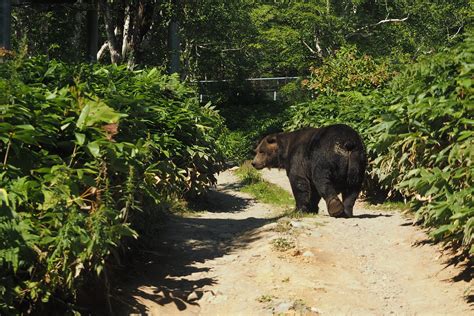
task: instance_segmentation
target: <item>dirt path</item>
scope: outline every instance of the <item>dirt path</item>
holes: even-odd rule
[[[465,315],[474,314],[474,310],[463,298],[470,285],[471,274],[461,272],[460,267],[447,266],[445,257],[441,256],[437,247],[426,243],[426,235],[398,213],[365,209],[362,204],[356,204],[354,219],[336,219],[329,217],[325,211],[314,217],[295,219],[282,217],[274,208],[256,202],[247,195],[237,191],[238,181],[228,170],[219,176],[217,189],[210,196],[211,210],[193,217],[177,218],[163,226],[163,241],[130,276],[129,280],[120,289],[120,300],[128,305],[128,313],[158,315],[267,315],[276,314],[333,315],[337,314],[366,315],[394,314],[399,315]],[[284,172],[272,170],[263,172],[266,179],[289,189],[288,181]]]

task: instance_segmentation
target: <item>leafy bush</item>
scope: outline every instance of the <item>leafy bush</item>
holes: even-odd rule
[[[447,241],[461,241],[474,252],[473,242],[474,234],[474,201],[472,197],[474,192],[473,182],[474,174],[473,156],[474,152],[474,102],[473,93],[474,38],[471,32],[464,43],[453,49],[424,58],[415,65],[408,68],[392,82],[390,93],[392,100],[384,115],[379,118],[379,122],[371,131],[376,138],[373,146],[379,157],[373,161],[375,173],[388,185],[392,186],[412,201],[413,210],[417,210],[417,217],[426,225],[439,227],[431,233],[433,237]]]
[[[415,64],[410,64],[389,82],[386,72],[382,72],[383,83],[371,87],[373,75],[379,77],[378,66],[371,66],[363,76],[350,77],[361,63],[357,60],[349,59],[341,63],[337,61],[342,56],[336,56],[334,61],[328,61],[317,73],[322,76],[308,83],[308,87],[319,93],[316,100],[293,106],[286,128],[291,130],[304,126],[320,126],[338,122],[349,124],[361,133],[368,148],[369,156],[369,172],[372,180],[378,181],[377,187],[389,190],[408,199],[421,222],[426,225],[436,227],[432,234],[436,239],[461,243],[473,253],[474,223],[473,179],[474,171],[473,163],[474,143],[473,121],[474,113],[472,92],[473,64],[473,37],[471,31],[462,44],[450,50],[423,58]],[[346,78],[341,76],[341,65],[350,69]]]
[[[69,65],[39,58],[25,61],[14,61],[0,65],[0,215],[0,305],[0,314],[38,310],[42,303],[50,302],[52,297],[60,297],[62,301],[72,301],[81,282],[91,272],[102,275],[107,273],[106,258],[120,243],[124,237],[138,235],[131,227],[145,213],[171,196],[196,195],[215,182],[214,174],[224,166],[216,141],[222,130],[222,119],[208,106],[200,107],[193,91],[180,83],[177,77],[163,75],[156,69],[129,71],[122,67],[113,66]]]
[[[367,95],[355,91],[353,92],[346,92],[331,96],[322,95],[316,98],[316,100],[302,103],[292,106],[290,110],[290,119],[285,124],[285,129],[293,130],[307,126],[320,127],[320,126],[338,123],[345,123],[353,127],[366,137],[370,137],[367,132],[369,127],[371,127],[374,119],[378,116],[381,110],[377,105],[381,98],[379,94]]]
[[[225,154],[226,159],[236,164],[240,164],[244,161],[253,157],[254,151],[259,140],[265,135],[272,133],[281,131],[283,124],[287,119],[287,110],[284,103],[276,102],[264,102],[247,105],[229,105],[223,106],[220,110],[221,115],[225,118],[226,126],[228,126],[228,133],[223,134],[221,140],[221,146]]]
[[[307,81],[306,79],[299,79],[288,83],[282,86],[279,91],[279,96],[280,102],[288,105],[292,105],[304,102],[310,99],[312,93],[307,89],[302,89],[303,81],[306,85]]]
[[[341,48],[335,55],[324,60],[323,65],[311,69],[312,74],[311,78],[302,84],[315,95],[315,99],[292,106],[289,115],[290,119],[285,124],[285,129],[292,130],[306,126],[312,126],[316,127],[336,123],[346,123],[359,131],[365,139],[366,143],[370,141],[369,127],[373,126],[375,120],[384,110],[383,102],[384,92],[373,89],[385,87],[398,66],[391,64],[384,60],[377,60],[367,55],[359,55],[354,47],[350,46]]]
[[[354,46],[343,46],[332,58],[326,58],[321,66],[311,68],[311,78],[304,83],[308,89],[317,95],[332,95],[339,92],[356,90],[362,92],[369,92],[373,89],[383,87],[386,82],[393,76],[393,65],[384,60],[376,60],[368,55],[360,55]]]

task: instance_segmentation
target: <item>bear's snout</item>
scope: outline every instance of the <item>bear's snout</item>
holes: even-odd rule
[[[262,169],[264,168],[264,164],[263,163],[259,163],[254,159],[251,163],[252,166],[256,169]]]

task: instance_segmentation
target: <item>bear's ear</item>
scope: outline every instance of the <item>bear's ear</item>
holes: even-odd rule
[[[269,144],[273,144],[277,142],[277,138],[276,135],[271,135],[267,137],[267,141]]]

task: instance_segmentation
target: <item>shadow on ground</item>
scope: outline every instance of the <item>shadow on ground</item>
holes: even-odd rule
[[[235,190],[237,191],[243,186],[239,183],[231,183],[224,186],[220,186],[219,191],[215,190],[210,190],[205,196],[194,202],[190,206],[192,210],[199,211],[205,211],[215,213],[236,213],[244,211],[249,204],[253,201],[253,199],[247,198],[238,197],[227,192],[231,190]]]
[[[132,313],[147,314],[146,307],[139,302],[136,297],[153,301],[160,305],[174,304],[177,309],[181,311],[197,306],[197,300],[204,294],[203,287],[214,284],[216,280],[206,277],[198,278],[199,272],[207,272],[209,268],[196,268],[195,264],[218,258],[223,256],[238,248],[243,248],[250,243],[260,238],[257,229],[277,219],[278,218],[245,218],[239,219],[217,218],[182,217],[173,216],[169,218],[160,231],[155,247],[141,252],[121,282],[124,286],[118,286],[113,294],[114,313],[118,315],[128,315]],[[225,192],[212,191],[205,206],[212,213],[238,213],[243,211],[252,203],[250,199],[241,198]]]

